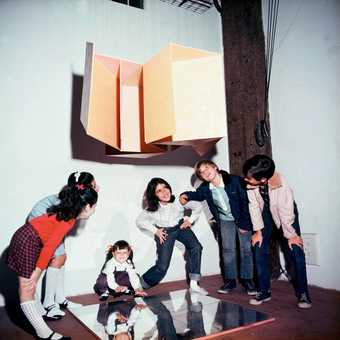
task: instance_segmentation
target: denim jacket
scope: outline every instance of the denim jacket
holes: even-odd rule
[[[236,224],[238,228],[250,231],[252,230],[252,226],[250,217],[248,204],[249,204],[245,185],[243,183],[241,177],[229,174],[225,171],[219,171],[222,176],[225,186],[225,190],[229,199],[230,208]],[[202,201],[206,200],[210,210],[215,219],[218,224],[220,221],[218,209],[214,203],[212,193],[209,187],[209,182],[203,182],[197,189],[196,191],[189,191],[182,193],[187,195],[189,201],[191,200]]]

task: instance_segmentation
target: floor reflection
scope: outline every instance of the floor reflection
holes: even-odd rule
[[[164,295],[139,298],[80,307],[71,311],[84,325],[101,339],[114,339],[118,340],[129,339],[143,340],[152,339],[190,339],[203,338],[209,335],[239,328],[273,320],[268,315],[246,308],[210,297],[191,292],[187,290],[179,290]]]

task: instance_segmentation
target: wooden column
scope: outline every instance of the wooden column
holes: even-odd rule
[[[263,119],[266,105],[265,98],[266,77],[265,72],[265,44],[262,20],[261,0],[221,0],[221,14],[223,34],[227,112],[228,124],[228,133],[230,168],[230,173],[242,175],[242,165],[247,158],[259,153],[271,156],[271,145],[270,141],[260,148],[256,143],[254,133],[256,122]]]
[[[229,153],[230,173],[242,175],[242,167],[245,160],[256,154],[264,154],[271,156],[272,151],[270,137],[265,145],[261,147],[257,145],[255,138],[255,128],[258,121],[263,119],[267,105],[265,96],[266,78],[265,42],[262,19],[262,7],[261,0],[221,0],[221,15],[223,35],[225,74]],[[281,271],[278,242],[274,234],[270,246],[272,279],[278,277]],[[269,128],[269,117],[267,121]]]

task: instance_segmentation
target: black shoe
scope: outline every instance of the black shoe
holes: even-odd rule
[[[253,283],[252,280],[248,279],[243,279],[241,282],[242,285],[248,295],[252,296],[257,294],[257,292]]]
[[[103,293],[102,293],[99,298],[100,301],[106,301],[109,297],[109,292],[107,291]]]
[[[44,338],[37,336],[36,335],[36,340],[48,340],[52,339],[52,338],[55,333],[56,332],[52,332],[49,337],[45,338]],[[59,339],[57,340],[71,340],[71,337],[65,336],[63,336]]]
[[[222,294],[226,294],[230,292],[234,289],[236,288],[236,280],[234,279],[227,279],[224,284],[224,285],[220,287],[217,291],[217,292]]]
[[[63,317],[59,316],[51,316],[43,315],[42,318],[46,321],[57,321],[61,319]]]
[[[304,309],[308,309],[312,307],[312,304],[310,299],[307,293],[302,293],[298,301],[298,307]]]
[[[270,300],[271,300],[271,293],[269,290],[268,292],[262,293],[263,292],[258,292],[255,297],[255,298],[249,300],[249,303],[252,305],[259,305]]]
[[[60,308],[62,309],[71,308],[71,309],[74,308],[78,308],[84,306],[81,304],[72,302],[72,301],[66,299],[61,303],[59,303]]]

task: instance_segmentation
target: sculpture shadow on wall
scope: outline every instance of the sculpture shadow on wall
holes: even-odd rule
[[[147,165],[165,165],[169,166],[174,165],[192,166],[200,159],[210,159],[217,153],[215,145],[207,154],[200,156],[190,147],[182,147],[162,155],[141,159],[135,158],[107,156],[105,153],[105,144],[87,135],[80,119],[83,82],[83,76],[77,74],[73,74],[72,79],[72,92],[71,115],[71,136],[72,158],[102,163],[111,164]]]

